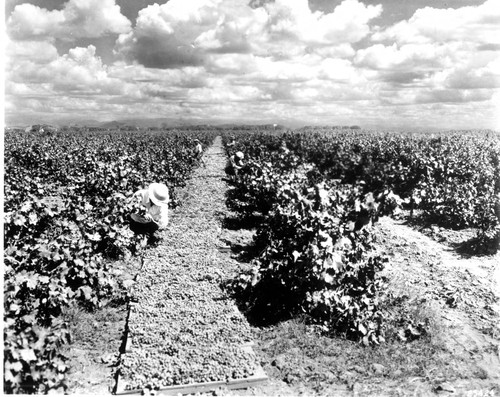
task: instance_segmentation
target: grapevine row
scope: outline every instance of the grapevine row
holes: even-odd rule
[[[313,164],[307,163],[285,147],[274,136],[258,135],[246,138],[240,137],[240,150],[244,147],[248,156],[246,166],[230,197],[230,205],[244,217],[260,216],[262,220],[255,238],[256,251],[260,252],[251,271],[242,274],[227,286],[253,322],[264,324],[307,312],[311,321],[329,334],[341,334],[369,345],[384,341],[383,317],[379,309],[378,293],[383,283],[377,275],[386,260],[374,251],[373,238],[370,226],[380,215],[391,213],[398,207],[399,198],[391,192],[383,189],[366,193],[363,184],[345,184],[322,178]]]
[[[287,149],[295,153],[303,162],[315,165],[317,176],[329,180],[337,180],[347,184],[362,183],[366,192],[383,189],[391,190],[403,200],[403,206],[413,212],[419,209],[426,220],[444,227],[456,229],[475,228],[481,239],[497,239],[500,231],[500,134],[490,131],[464,131],[444,133],[434,135],[391,133],[379,133],[371,131],[359,131],[308,129],[294,133],[275,134],[260,134],[259,139],[274,152],[285,142]],[[249,155],[260,157],[262,145],[251,145],[240,139],[237,147],[230,150],[250,150]]]
[[[383,284],[377,274],[383,267],[384,258],[375,253],[371,226],[379,216],[399,212],[401,208],[423,211],[424,216],[440,225],[454,228],[475,227],[481,239],[500,239],[500,143],[498,135],[490,132],[444,134],[437,137],[421,135],[381,134],[336,130],[331,131],[305,131],[286,134],[233,132],[237,142],[227,146],[228,156],[239,150],[246,154],[247,163],[230,195],[230,205],[244,217],[260,217],[255,243],[259,253],[252,271],[241,275],[228,286],[251,318],[264,323],[304,312],[327,332],[341,334],[368,344],[384,340],[383,314],[379,311],[378,292]]]
[[[170,187],[176,205],[175,188],[183,185],[196,164],[192,151],[193,139],[198,138],[207,146],[215,135],[210,132],[198,132],[194,135],[184,132],[175,133],[127,132],[74,134],[70,131],[49,134],[29,133],[5,134],[5,153],[4,256],[5,260],[4,285],[4,363],[5,367],[4,392],[39,393],[65,386],[66,358],[59,353],[59,347],[70,339],[67,327],[60,319],[61,310],[70,305],[80,304],[90,309],[99,307],[104,300],[122,291],[110,272],[111,260],[133,254],[142,249],[147,241],[132,234],[127,223],[127,214],[141,210],[132,197],[134,191],[152,182],[163,182]]]

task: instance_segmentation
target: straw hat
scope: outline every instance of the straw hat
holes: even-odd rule
[[[169,194],[168,187],[161,183],[150,183],[148,190],[148,195],[150,200],[156,205],[160,206],[168,204],[169,198]]]
[[[244,154],[240,151],[238,152],[236,152],[236,157],[240,158],[238,159],[242,159],[244,158]]]

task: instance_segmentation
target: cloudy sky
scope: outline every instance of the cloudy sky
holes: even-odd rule
[[[293,125],[324,124],[360,125],[369,128],[437,128],[442,129],[487,128],[500,129],[500,0],[488,0],[173,0],[167,1],[135,0],[5,0],[5,53],[5,121],[6,125],[89,119],[103,121],[118,119],[166,117],[187,121],[260,123],[277,122]]]

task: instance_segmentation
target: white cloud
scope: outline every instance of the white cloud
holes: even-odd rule
[[[52,43],[45,41],[14,41],[7,39],[6,42],[5,52],[6,58],[6,68],[7,70],[17,63],[28,60],[37,63],[46,63],[57,59],[58,55],[57,49]]]
[[[115,0],[69,0],[64,6],[62,10],[48,10],[29,3],[17,5],[7,21],[6,27],[8,36],[16,40],[27,40],[60,38],[66,40],[73,40],[80,37],[95,38],[110,33],[124,33],[130,31],[131,23],[120,11],[120,7],[115,4]]]
[[[448,46],[436,44],[408,44],[399,46],[395,43],[389,46],[377,44],[367,48],[358,50],[355,57],[355,63],[359,66],[380,70],[437,70],[444,67],[451,66],[453,63],[452,57],[455,52],[453,46]]]
[[[500,88],[500,56],[485,65],[476,68],[466,67],[455,69],[450,75],[446,81],[446,85],[451,88]]]
[[[226,74],[245,75],[253,72],[260,67],[258,64],[260,57],[257,57],[251,54],[219,54],[210,56],[210,62],[207,62],[206,69],[210,72],[216,74]]]
[[[448,69],[436,74],[436,80],[440,82],[443,87],[450,89],[460,89],[464,90],[471,89],[493,89],[500,88],[500,57],[499,57],[489,62],[485,62],[476,66],[471,62],[465,63],[459,63],[454,67]]]
[[[37,90],[43,87],[46,93],[56,94],[59,93],[74,93],[100,95],[115,95],[124,94],[127,87],[121,80],[114,78],[108,76],[107,66],[103,64],[100,58],[95,55],[96,48],[91,45],[86,48],[79,47],[69,50],[68,54],[56,58],[47,63],[42,66],[30,60],[21,60],[18,62],[11,62],[13,65],[10,69],[7,76],[10,82],[29,84],[33,86],[38,86]]]
[[[497,1],[488,0],[483,5],[449,9],[437,9],[428,7],[417,10],[410,19],[380,30],[372,35],[372,40],[381,42],[367,48],[358,50],[354,59],[355,66],[376,72],[373,78],[386,83],[381,93],[384,103],[412,104],[417,103],[464,103],[490,100],[499,86],[500,32],[500,8]],[[386,98],[384,91],[389,93]]]
[[[325,59],[321,61],[319,75],[324,79],[332,81],[339,81],[349,83],[353,83],[358,82],[362,77],[362,73],[358,73],[360,72],[354,68],[351,62],[347,60],[341,59]]]
[[[131,65],[127,65],[123,63],[117,63],[108,67],[108,76],[130,84],[149,84],[173,87],[182,87],[187,88],[202,87],[211,84],[210,76],[203,67],[196,67],[190,66],[177,69],[151,69],[137,64]]]
[[[324,14],[320,12],[311,12],[307,0],[299,0],[292,2],[284,0],[278,0],[273,3],[268,3],[265,7],[269,15],[266,30],[270,39],[289,39],[298,40],[303,43],[313,43],[333,45],[356,42],[367,36],[370,31],[368,24],[370,20],[380,15],[382,9],[381,5],[373,6],[367,6],[356,0],[346,0],[336,7],[332,13]]]
[[[116,53],[129,60],[134,60],[148,67],[163,68],[173,68],[191,65],[202,65],[214,57],[208,58],[212,54],[241,54],[250,53],[256,56],[289,59],[312,52],[350,56],[353,51],[350,45],[366,37],[370,33],[369,21],[381,14],[382,6],[367,6],[356,0],[345,0],[331,13],[311,12],[307,0],[297,0],[292,2],[281,0],[256,8],[250,8],[245,0],[198,0],[191,2],[185,2],[181,0],[171,0],[163,5],[154,4],[140,11],[134,31],[120,35],[116,45]]]
[[[306,48],[306,52],[314,53],[318,55],[322,58],[352,58],[356,53],[351,44],[349,43],[341,43],[341,44],[333,46],[316,47],[310,48]]]
[[[127,34],[121,34],[116,43],[116,53],[130,60],[136,60],[147,67],[166,68],[174,68],[193,65],[199,65],[203,63],[203,55],[194,44],[196,38],[216,24],[219,19],[218,10],[219,0],[200,0],[185,2],[178,0],[172,0],[165,4],[154,4],[140,11],[134,30]]]
[[[279,81],[288,82],[292,84],[296,82],[303,82],[309,80],[312,76],[314,72],[311,69],[311,57],[298,57],[294,60],[274,60],[269,57],[255,57],[255,68],[253,72],[249,77],[257,81],[264,81],[268,80],[273,81]]]
[[[256,87],[246,86],[237,86],[226,84],[226,85],[214,88],[210,88],[206,87],[190,89],[188,92],[187,98],[191,101],[196,103],[222,103],[226,101],[235,102],[251,102],[264,99],[269,99],[269,96],[267,96]]]
[[[497,0],[487,0],[482,5],[465,7],[454,9],[439,9],[428,7],[417,10],[409,20],[400,22],[373,35],[373,39],[377,41],[394,41],[401,44],[408,43],[439,43],[456,41],[465,42],[473,42],[483,44],[500,44],[500,8]]]
[[[464,103],[488,101],[492,98],[492,92],[487,89],[460,90],[450,89],[442,89],[436,90],[426,89],[419,92],[415,99],[415,103]]]

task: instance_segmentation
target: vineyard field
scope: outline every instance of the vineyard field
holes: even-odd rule
[[[452,131],[429,135],[316,127],[298,130],[208,128],[151,131],[5,132],[4,171],[4,393],[69,393],[90,391],[82,386],[89,372],[75,373],[82,361],[72,349],[103,345],[91,339],[123,333],[122,346],[96,367],[110,374],[98,392],[142,393],[181,390],[183,386],[211,382],[225,388],[259,375],[259,381],[246,391],[231,390],[232,395],[390,395],[435,392],[450,386],[456,392],[500,393],[500,134],[492,131]],[[145,211],[133,197],[134,192],[153,182],[164,182],[170,188],[170,224],[153,241],[131,232],[127,216]],[[223,171],[229,156],[244,152],[243,168],[232,178]],[[194,156],[195,139],[203,144],[204,162]],[[85,324],[77,327],[67,321],[90,321],[93,328],[85,330]],[[118,328],[108,335],[106,326]],[[67,313],[84,313],[80,319]],[[83,325],[84,332],[70,332]]]

